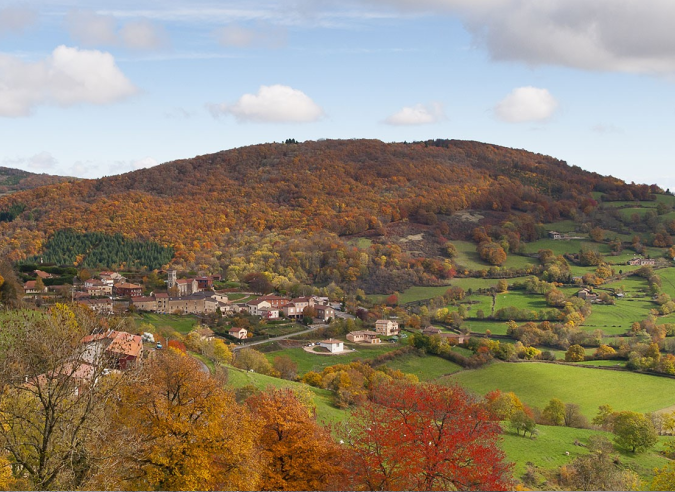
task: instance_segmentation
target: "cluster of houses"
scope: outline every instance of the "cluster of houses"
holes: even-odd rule
[[[655,259],[638,257],[637,256],[632,259],[628,261],[628,265],[637,266],[642,266],[649,265],[654,266],[655,264]]]

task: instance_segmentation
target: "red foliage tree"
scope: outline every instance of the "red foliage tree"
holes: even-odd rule
[[[376,490],[508,490],[513,488],[510,470],[512,465],[504,462],[504,454],[497,445],[501,428],[497,422],[491,421],[486,407],[458,387],[445,387],[423,384],[400,384],[387,383],[376,388],[371,401],[355,410],[348,424],[346,438],[351,453],[350,470],[355,489]]]
[[[168,343],[168,347],[173,348],[181,352],[185,353],[187,350],[186,345],[182,342],[178,340],[170,340]]]

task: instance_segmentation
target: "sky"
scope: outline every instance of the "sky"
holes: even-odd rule
[[[34,172],[91,178],[115,174],[246,145],[286,140],[373,138],[389,143],[440,138],[474,140],[550,155],[587,170],[675,190],[675,2],[668,0],[199,0],[44,0],[28,2],[0,0],[0,165]]]

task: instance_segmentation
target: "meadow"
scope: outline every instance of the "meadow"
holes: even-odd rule
[[[567,403],[575,403],[579,405],[583,414],[590,419],[595,415],[600,405],[609,404],[616,410],[629,410],[639,412],[652,412],[675,405],[675,380],[636,373],[586,368],[559,364],[535,363],[508,363],[494,362],[480,369],[463,371],[437,380],[442,383],[459,384],[481,395],[495,389],[514,392],[527,404],[543,409],[553,397],[558,398]]]
[[[571,463],[575,458],[586,455],[590,452],[586,447],[574,445],[575,440],[587,445],[590,437],[597,435],[604,436],[611,441],[614,437],[611,433],[595,430],[538,425],[537,429],[538,433],[535,439],[525,438],[508,430],[504,431],[501,447],[507,455],[507,460],[514,462],[514,477],[519,478],[527,471],[527,463],[531,463],[541,468],[552,469]],[[670,437],[661,437],[656,447],[644,453],[633,454],[622,450],[616,450],[622,464],[634,471],[644,480],[651,480],[654,468],[661,468],[670,461],[660,454],[664,444],[674,439]],[[503,423],[504,428],[508,429],[508,423]]]
[[[138,328],[143,323],[148,323],[156,328],[169,327],[181,334],[185,335],[191,331],[198,323],[198,319],[192,315],[188,315],[184,316],[180,315],[161,314],[153,313],[142,313],[134,316],[134,320]]]
[[[295,362],[298,366],[298,374],[302,375],[310,371],[320,372],[326,367],[338,364],[346,364],[358,359],[370,359],[382,354],[401,348],[401,345],[384,342],[380,344],[370,345],[361,345],[345,343],[345,348],[356,349],[355,351],[344,354],[336,355],[326,355],[314,354],[307,352],[301,348],[292,348],[264,353],[269,361],[273,362],[275,357],[282,356],[287,356]]]
[[[416,375],[420,381],[430,381],[462,370],[461,366],[441,358],[433,356],[422,356],[412,353],[397,358],[385,364],[387,367],[407,373]]]
[[[592,312],[582,325],[582,329],[589,331],[600,329],[607,335],[620,335],[630,331],[631,325],[635,321],[639,322],[648,317],[650,310],[658,306],[652,302],[646,300],[622,299],[618,299],[615,305],[594,304],[592,307]]]

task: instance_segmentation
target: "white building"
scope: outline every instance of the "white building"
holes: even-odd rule
[[[336,353],[344,351],[344,345],[343,347],[344,342],[338,340],[332,339],[327,339],[329,340],[320,341],[319,346],[326,348],[332,353]]]

